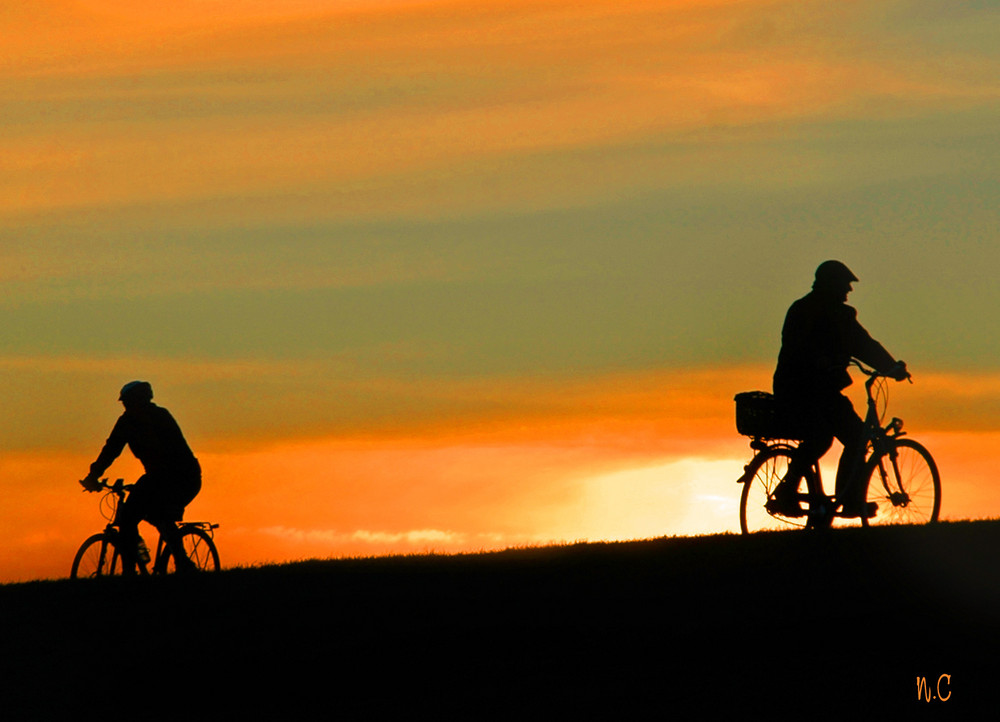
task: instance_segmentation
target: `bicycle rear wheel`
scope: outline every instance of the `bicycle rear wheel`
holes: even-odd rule
[[[941,502],[941,486],[940,477],[936,464],[928,451],[913,439],[894,439],[885,453],[869,461],[866,471],[867,484],[866,501],[877,503],[878,509],[874,518],[863,520],[864,525],[907,524],[920,524],[937,521]]]
[[[199,527],[191,525],[181,526],[180,537],[186,554],[199,571],[218,571],[220,567],[219,554],[210,535]],[[168,555],[164,573],[176,573],[176,566],[173,555],[163,550]]]
[[[777,446],[765,450],[757,454],[748,465],[743,478],[743,488],[740,505],[740,520],[742,533],[747,534],[760,531],[783,530],[803,528],[807,525],[808,517],[804,515],[800,517],[791,517],[771,513],[765,507],[778,484],[786,475],[793,451],[791,447]],[[805,475],[799,483],[798,491],[805,498],[808,493],[808,483]]]
[[[114,539],[106,533],[98,533],[88,538],[80,547],[74,559],[71,571],[70,578],[92,578],[121,575],[123,566]]]

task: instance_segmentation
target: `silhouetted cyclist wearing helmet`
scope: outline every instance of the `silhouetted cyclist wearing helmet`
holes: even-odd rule
[[[125,410],[117,421],[96,461],[91,465],[89,474],[80,482],[88,492],[100,490],[98,479],[123,451],[126,445],[143,465],[145,473],[137,482],[120,509],[118,519],[122,543],[120,549],[124,574],[134,574],[138,541],[138,523],[144,520],[154,525],[169,546],[174,557],[177,571],[191,571],[196,567],[188,558],[179,539],[175,522],[182,519],[185,507],[195,498],[201,487],[201,470],[178,425],[167,410],[154,404],[151,384],[143,381],[133,381],[122,387],[119,399]]]
[[[842,262],[830,260],[817,267],[812,291],[792,304],[787,313],[782,330],[782,343],[773,380],[773,389],[779,418],[786,427],[797,431],[802,440],[789,467],[786,478],[780,483],[768,505],[769,510],[788,516],[802,516],[804,512],[794,494],[804,472],[830,449],[835,437],[845,446],[837,469],[835,498],[842,515],[850,517],[870,516],[872,512],[864,503],[863,490],[852,487],[855,463],[862,458],[863,423],[850,401],[842,392],[852,381],[847,369],[851,358],[855,358],[898,380],[907,378],[905,363],[896,360],[858,323],[856,310],[845,303],[857,278]]]

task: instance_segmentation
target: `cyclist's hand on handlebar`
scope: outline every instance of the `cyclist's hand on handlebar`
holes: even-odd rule
[[[904,362],[900,360],[896,362],[895,366],[888,372],[888,376],[898,381],[902,381],[910,379],[911,377]]]
[[[87,492],[92,492],[100,491],[103,487],[101,482],[95,475],[89,475],[79,482]]]

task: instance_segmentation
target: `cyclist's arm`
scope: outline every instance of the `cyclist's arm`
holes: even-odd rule
[[[875,340],[861,324],[856,320],[856,312],[852,308],[853,316],[849,331],[851,356],[876,369],[879,373],[896,378],[898,367],[901,363],[905,374],[905,364],[895,359],[885,348],[882,344]]]
[[[91,465],[87,479],[97,479],[107,470],[123,451],[128,441],[128,434],[126,428],[126,423],[123,415],[116,423],[109,437],[105,443],[97,459]]]

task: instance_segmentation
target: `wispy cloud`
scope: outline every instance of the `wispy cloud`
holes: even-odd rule
[[[667,137],[692,142],[695,133],[729,128],[758,135],[767,126],[785,131],[790,123],[909,114],[943,101],[997,102],[997,57],[983,49],[970,56],[960,41],[973,19],[953,28],[954,40],[939,27],[934,53],[884,18],[895,14],[894,3],[591,3],[464,3],[343,11],[323,3],[302,3],[284,13],[203,12],[190,5],[187,13],[132,12],[121,6],[62,33],[72,38],[66,58],[41,78],[8,69],[14,88],[4,105],[7,199],[0,211],[21,214],[28,210],[209,202],[200,212],[230,219],[237,213],[354,217],[388,213],[423,215],[516,203],[528,206],[541,188],[518,170],[541,153],[551,164],[561,154],[600,149],[620,155],[637,143],[656,145]],[[580,180],[564,189],[580,196],[601,189]],[[190,29],[180,41],[163,30],[163,21]]]
[[[306,547],[315,555],[323,547],[329,547],[329,553],[338,555],[365,553],[366,549],[373,553],[390,549],[397,553],[403,553],[407,550],[421,551],[434,550],[466,550],[479,548],[490,549],[536,543],[541,540],[498,533],[483,532],[467,533],[434,529],[414,529],[402,531],[376,531],[365,529],[347,531],[324,529],[306,529],[275,526],[254,530],[242,530],[242,534],[259,534]]]
[[[151,357],[77,357],[35,355],[0,358],[0,368],[13,380],[5,401],[10,414],[21,419],[21,425],[6,432],[3,442],[7,450],[71,445],[75,450],[117,413],[117,389],[124,383],[138,377],[153,382],[157,400],[187,420],[186,428],[204,444],[270,443],[319,438],[446,438],[458,427],[463,433],[518,443],[554,432],[593,436],[600,428],[604,443],[636,447],[668,443],[680,447],[717,435],[713,428],[730,425],[732,389],[768,384],[768,368],[674,369],[565,377],[548,374],[530,378],[494,374],[465,378],[436,377],[426,370],[441,362],[439,357],[424,358],[414,350],[374,347],[364,354],[346,354],[339,358],[270,360]],[[38,404],[41,390],[46,398],[57,394],[59,405]],[[639,438],[632,438],[639,427],[646,429]],[[70,417],[64,413],[67,406],[76,410]]]

